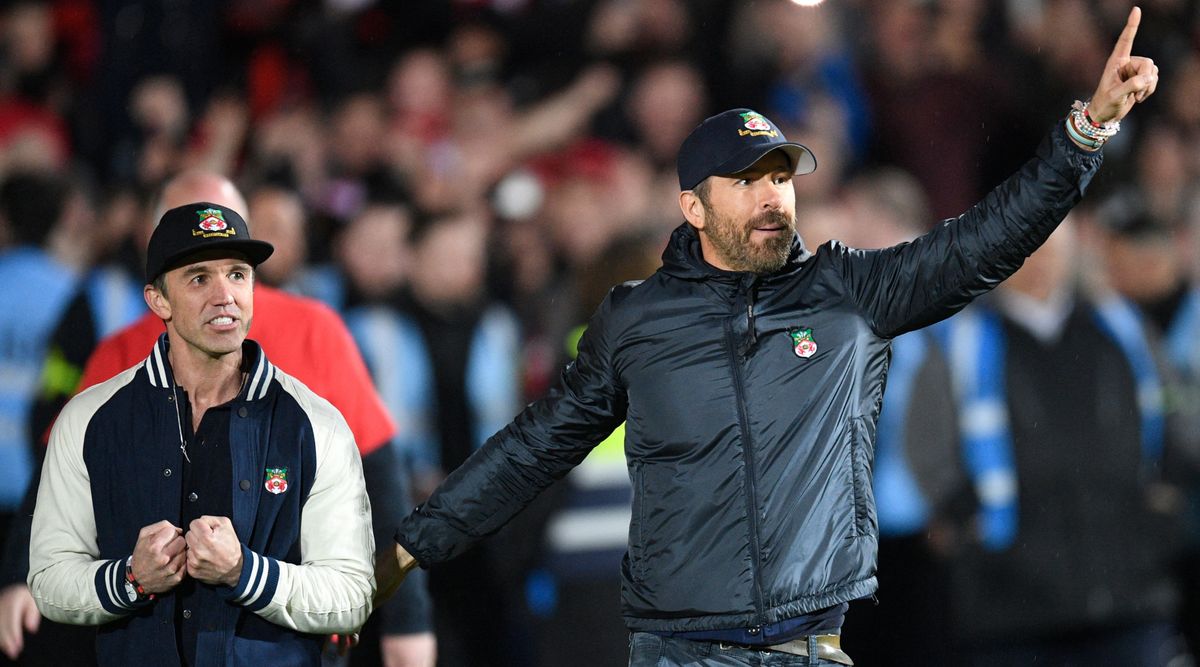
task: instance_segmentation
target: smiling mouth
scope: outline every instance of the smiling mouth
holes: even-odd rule
[[[210,320],[209,323],[216,326],[228,326],[233,324],[235,320],[232,316],[220,316]]]

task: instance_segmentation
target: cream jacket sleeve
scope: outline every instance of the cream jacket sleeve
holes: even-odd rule
[[[42,615],[56,622],[80,625],[97,625],[117,619],[149,602],[134,603],[125,594],[125,559],[100,560],[90,482],[83,456],[84,433],[95,412],[118,390],[132,380],[136,367],[80,394],[66,405],[53,426],[42,471],[32,527],[28,581],[31,593]]]

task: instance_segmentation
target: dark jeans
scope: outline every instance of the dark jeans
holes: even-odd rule
[[[835,663],[815,657],[804,657],[783,653],[725,646],[710,642],[698,642],[675,638],[667,638],[649,633],[635,632],[630,635],[630,656],[629,667],[788,667],[826,666],[841,667]],[[810,646],[810,655],[815,654],[815,646]]]

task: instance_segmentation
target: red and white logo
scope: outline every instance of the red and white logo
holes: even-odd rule
[[[793,346],[794,353],[799,357],[805,359],[811,358],[817,351],[817,344],[815,341],[812,328],[806,327],[789,330],[789,333]]]
[[[209,217],[199,222],[199,227],[203,230],[209,232],[213,232],[225,230],[228,226],[224,220],[214,217]]]
[[[228,226],[224,218],[223,211],[216,208],[205,208],[207,209],[195,211],[199,218],[198,227],[205,232],[219,232],[227,229]]]
[[[746,119],[745,126],[748,130],[757,131],[770,131],[771,127],[767,121],[762,116],[755,114],[745,114]]]
[[[267,468],[266,473],[265,488],[269,493],[276,494],[282,494],[288,489],[287,468]]]

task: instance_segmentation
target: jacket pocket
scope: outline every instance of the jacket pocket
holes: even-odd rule
[[[645,473],[643,464],[635,461],[631,466],[633,493],[628,545],[629,571],[632,579],[637,582],[643,582],[645,578],[645,544],[644,540],[645,512]]]
[[[851,536],[856,537],[877,535],[877,522],[871,477],[873,450],[867,419],[859,417],[853,419],[850,425],[849,443],[853,491],[853,522]]]

